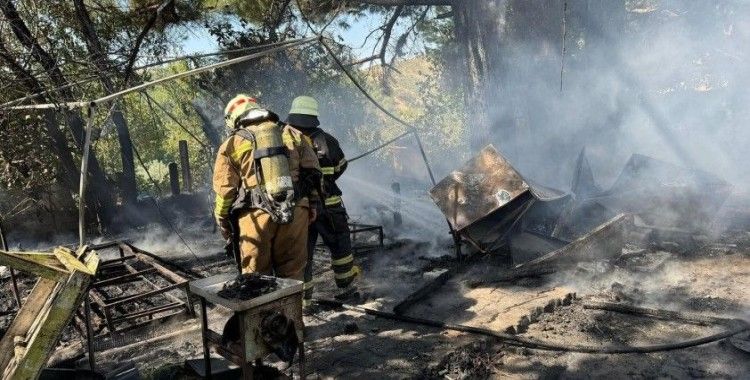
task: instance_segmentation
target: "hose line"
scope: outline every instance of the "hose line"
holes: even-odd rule
[[[726,320],[734,325],[721,332],[707,336],[684,341],[644,346],[627,346],[621,345],[609,346],[567,345],[547,342],[496,331],[489,329],[449,323],[437,320],[433,320],[396,314],[358,306],[350,305],[339,301],[326,299],[315,299],[319,304],[353,311],[386,319],[403,322],[468,333],[496,338],[506,344],[533,349],[552,351],[597,354],[623,354],[663,352],[697,346],[713,342],[739,334],[750,330],[750,325],[745,321],[737,319]]]

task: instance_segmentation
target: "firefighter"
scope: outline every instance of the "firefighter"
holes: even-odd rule
[[[291,108],[286,123],[299,130],[311,139],[319,161],[323,175],[323,191],[325,198],[318,208],[318,219],[310,225],[308,236],[308,253],[307,266],[305,270],[305,299],[309,300],[312,296],[312,278],[313,256],[318,236],[320,236],[331,253],[331,264],[334,274],[335,283],[340,291],[335,298],[346,299],[359,296],[354,281],[361,273],[360,269],[354,262],[348,225],[348,216],[342,200],[342,192],[335,182],[343,174],[347,167],[347,161],[337,139],[319,128],[318,111],[318,103],[314,98],[307,96],[299,96],[293,100]]]
[[[242,93],[231,100],[225,108],[225,120],[231,134],[218,150],[213,177],[213,188],[216,194],[215,216],[223,237],[228,241],[233,241],[241,273],[253,273],[270,274],[280,277],[302,280],[307,260],[307,241],[308,225],[315,220],[318,207],[321,175],[317,157],[308,139],[299,131],[291,127],[278,123],[278,116],[270,111],[260,108],[254,99]]]

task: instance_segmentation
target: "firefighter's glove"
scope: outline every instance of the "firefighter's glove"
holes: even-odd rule
[[[218,226],[223,238],[228,242],[231,243],[232,231],[231,223],[229,219],[227,218],[217,218],[217,222]]]
[[[322,173],[318,169],[310,168],[300,168],[299,181],[299,198],[309,197],[312,195],[317,195],[317,197],[321,197],[322,185]]]
[[[314,223],[317,219],[318,214],[317,209],[317,204],[314,202],[310,202],[309,212],[309,216],[308,225],[310,225]]]

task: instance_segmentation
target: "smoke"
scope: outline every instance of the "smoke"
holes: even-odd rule
[[[356,171],[343,176],[339,182],[346,194],[345,199],[346,205],[350,210],[350,217],[355,221],[361,223],[383,225],[391,235],[395,234],[400,238],[404,238],[416,240],[436,241],[442,236],[446,236],[448,228],[444,218],[432,201],[427,198],[424,188],[411,189],[403,186],[400,194],[394,193],[390,186],[392,182],[385,178],[381,181],[374,181],[362,176]],[[396,213],[400,215],[402,221],[399,228],[394,222],[394,217]]]
[[[504,17],[505,35],[496,56],[487,57],[499,71],[487,76],[489,88],[498,89],[490,98],[489,113],[492,126],[488,133],[478,132],[471,114],[465,122],[463,138],[471,142],[450,152],[434,149],[441,136],[426,136],[427,150],[438,180],[462,165],[463,161],[491,142],[530,181],[569,191],[577,156],[585,146],[598,185],[608,189],[632,154],[642,154],[682,166],[708,171],[735,185],[738,193],[745,193],[750,181],[750,168],[745,164],[743,142],[750,141],[750,130],[741,127],[750,120],[750,112],[744,110],[748,100],[745,84],[749,84],[743,49],[750,35],[750,7],[741,4],[689,3],[669,1],[648,1],[648,7],[636,2],[570,3],[566,15],[565,55],[561,86],[561,29],[553,24],[562,21],[562,9],[528,6],[521,15],[520,7],[512,7]],[[430,185],[419,156],[406,138],[399,146],[353,163],[340,181],[347,207],[356,221],[391,226],[396,202],[389,186],[394,181],[402,184],[401,204],[405,225],[389,232],[431,241],[448,236],[443,217],[428,196]],[[371,107],[358,95],[337,85],[326,85],[320,96],[322,126],[338,138],[349,156],[369,148],[358,144],[364,134],[380,130],[390,127],[368,113]],[[450,91],[451,73],[467,71],[466,57],[446,54],[449,60],[443,68],[443,91]],[[427,119],[440,120],[444,107],[426,110]],[[546,14],[541,19],[553,26],[542,26],[533,18],[541,12]]]
[[[578,268],[567,272],[561,272],[551,276],[554,283],[570,288],[580,294],[593,294],[597,297],[609,297],[611,301],[622,301],[632,304],[662,309],[680,310],[744,318],[750,315],[750,306],[737,301],[742,299],[733,296],[737,285],[734,281],[738,273],[727,272],[721,265],[716,265],[714,260],[710,259],[699,262],[674,261],[669,258],[670,254],[662,250],[641,255],[631,253],[628,259],[622,260],[615,265],[600,262],[580,264]],[[632,265],[638,257],[648,259],[661,255],[668,256],[663,264],[649,270],[637,270]],[[732,258],[721,258],[732,263]]]
[[[502,56],[491,58],[505,63],[493,88],[502,89],[490,111],[494,127],[489,135],[491,141],[523,174],[548,185],[568,190],[576,156],[585,146],[597,178],[612,181],[631,154],[639,153],[681,165],[712,172],[726,180],[746,187],[750,178],[750,170],[744,163],[743,142],[750,141],[750,131],[741,127],[749,120],[743,104],[747,99],[748,71],[741,48],[750,32],[750,8],[736,3],[719,5],[709,2],[687,4],[669,1],[651,1],[648,8],[629,9],[619,1],[596,7],[572,3],[566,17],[568,30],[562,92],[560,88],[561,75],[560,34],[553,34],[536,38],[523,38],[528,32],[509,30],[509,40],[501,50]],[[475,149],[487,142],[475,142]]]

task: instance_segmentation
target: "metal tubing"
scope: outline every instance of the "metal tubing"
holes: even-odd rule
[[[114,323],[118,323],[125,322],[137,319],[146,316],[153,316],[154,314],[171,310],[184,307],[184,302],[174,302],[169,304],[145,310],[122,315],[115,318],[113,320]]]
[[[299,343],[299,378],[302,380],[306,379],[305,372],[305,348],[304,341]]]
[[[147,268],[147,269],[133,273],[130,273],[123,275],[95,282],[92,286],[96,288],[114,285],[119,285],[125,283],[136,281],[140,277],[146,274],[152,273],[158,270],[155,268]]]
[[[249,363],[246,356],[247,352],[247,340],[245,319],[246,311],[237,312],[239,324],[239,335],[241,339],[241,346],[242,352],[240,356],[242,360],[241,366],[243,374],[243,380],[253,380],[254,375],[253,370],[253,365]]]
[[[188,283],[185,284],[185,288],[186,300],[185,305],[187,309],[189,316],[194,317],[195,315],[195,311],[192,303],[190,294],[189,285]]]
[[[382,226],[363,224],[354,223],[350,223],[349,226],[351,235],[351,239],[353,243],[356,239],[356,234],[362,232],[377,231],[379,240],[379,244],[376,246],[369,245],[367,246],[363,246],[353,247],[354,250],[361,249],[369,249],[377,247],[384,248],[384,234]]]
[[[205,375],[204,373],[206,379],[212,379],[211,361],[210,352],[210,345],[208,339],[208,329],[207,306],[206,301],[204,297],[199,297],[200,301],[201,313],[201,328],[203,344],[204,356],[204,361]]]
[[[147,292],[145,293],[128,296],[117,297],[109,300],[114,302],[109,303],[105,306],[109,308],[113,308],[129,302],[131,302],[142,299],[161,294],[184,286],[184,284],[173,284],[166,287]]]
[[[134,323],[124,327],[118,328],[112,330],[113,334],[108,333],[96,336],[98,337],[103,336],[110,336],[110,337],[114,335],[119,337],[120,341],[124,341],[130,337],[124,334],[124,333],[129,331],[138,330],[143,327],[147,326],[151,324],[155,321],[160,321],[169,318],[178,316],[184,313],[181,311],[177,312],[171,313],[157,318]],[[112,344],[120,344],[117,342],[112,342]]]
[[[93,330],[91,324],[91,312],[89,292],[88,291],[85,297],[84,309],[85,317],[85,323],[87,338],[87,344],[88,358],[89,366],[91,371],[95,371],[94,343]]]
[[[85,233],[85,194],[87,183],[87,179],[88,167],[91,143],[91,137],[93,125],[93,115],[95,104],[96,103],[92,102],[88,105],[87,112],[87,119],[86,124],[84,145],[82,154],[79,187],[79,246],[84,246],[86,238]]]
[[[162,289],[155,283],[144,276],[142,277],[142,281],[151,286],[154,290]],[[178,298],[170,294],[165,294],[166,297],[170,299],[174,302],[183,302]],[[133,267],[126,263],[125,266],[130,273],[135,273],[138,271]],[[186,282],[172,282],[176,285],[186,285]],[[160,269],[156,266],[157,272]],[[162,276],[168,279],[170,277]],[[162,273],[157,273],[160,274]]]

